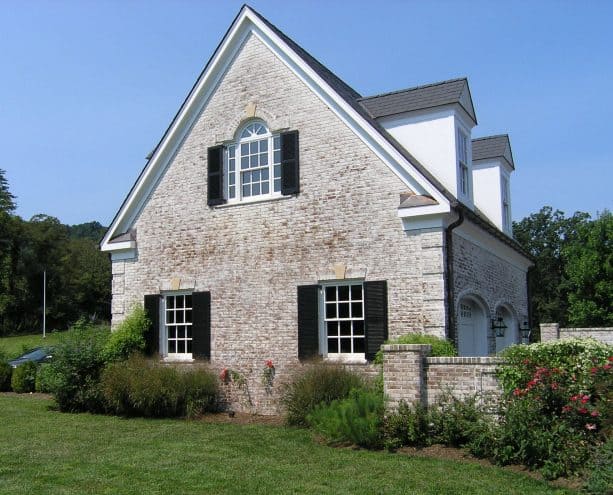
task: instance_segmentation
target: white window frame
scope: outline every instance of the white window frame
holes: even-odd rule
[[[226,144],[224,154],[224,178],[223,182],[224,194],[228,204],[259,201],[282,196],[281,187],[281,154],[280,133],[272,133],[266,123],[260,120],[251,120],[238,129],[235,141]],[[267,140],[267,150],[259,155],[266,153],[267,159],[267,165],[255,167],[241,168],[242,150],[242,145],[250,146],[250,144]],[[253,195],[245,196],[243,192],[243,186],[253,183],[242,183],[246,174],[259,171],[260,175],[264,169],[268,171],[268,193],[260,193]],[[256,134],[248,137],[240,138],[244,131],[255,125],[260,125],[267,131],[263,134]],[[276,180],[279,190],[275,191]],[[252,157],[252,153],[246,155]],[[262,184],[260,179],[260,189]]]
[[[193,352],[180,353],[176,352],[172,353],[169,352],[169,326],[179,326],[175,317],[175,322],[169,325],[167,321],[167,302],[169,297],[186,296],[192,296],[192,304],[189,308],[185,303],[183,309],[184,315],[187,310],[191,311],[192,321],[188,323],[184,316],[184,322],[180,323],[181,326],[192,327],[191,338],[178,340],[191,340],[193,349],[193,292],[189,291],[174,291],[162,293],[162,300],[160,306],[160,337],[159,344],[160,352],[165,360],[174,361],[189,361],[193,360]],[[174,311],[176,317],[176,307]]]
[[[351,330],[352,348],[354,339],[353,330],[353,321],[362,321],[362,326],[364,334],[364,349],[366,349],[365,314],[364,281],[360,279],[351,279],[349,280],[339,280],[320,282],[318,302],[319,306],[319,346],[321,354],[327,359],[347,362],[362,363],[366,362],[365,352],[328,352],[327,322],[338,321],[336,322],[351,321]],[[335,298],[336,308],[336,317],[332,318],[328,318],[326,312],[326,289],[330,287],[338,287],[341,286],[349,286],[349,299],[340,301],[349,304],[350,317],[344,318],[339,317],[338,308],[339,300]],[[352,304],[356,304],[358,301],[353,302],[351,296],[351,286],[361,286],[361,317],[353,317],[352,312]]]
[[[512,224],[511,215],[510,192],[510,181],[508,176],[502,175],[501,180],[501,197],[502,219],[502,223],[503,229],[506,233],[510,233]]]
[[[470,200],[471,194],[471,178],[470,155],[470,134],[458,126],[456,134],[458,170],[458,196],[465,198]]]

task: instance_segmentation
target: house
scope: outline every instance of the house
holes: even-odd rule
[[[272,360],[280,381],[303,360],[318,356],[365,368],[384,340],[412,332],[424,332],[455,340],[461,355],[484,356],[519,340],[519,328],[528,318],[526,273],[532,261],[512,238],[510,182],[514,166],[508,135],[472,139],[477,120],[467,80],[459,79],[368,97],[361,96],[254,10],[244,5],[152,154],[101,242],[101,249],[111,254],[113,279],[112,324],[120,322],[135,303],[143,303],[153,322],[147,337],[149,351],[169,361],[191,362],[205,360],[214,368],[239,371],[252,389],[255,410],[266,411],[277,392],[260,384],[265,360]],[[496,327],[506,327],[504,337],[496,337]]]

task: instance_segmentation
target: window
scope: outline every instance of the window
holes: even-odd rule
[[[214,206],[226,203],[236,203],[295,194],[299,193],[299,154],[298,131],[289,131],[276,134],[271,133],[266,124],[260,121],[252,121],[239,130],[237,140],[225,146],[215,146],[208,149],[208,206]]]
[[[164,295],[164,322],[162,342],[165,348],[163,353],[169,357],[179,357],[192,358],[192,298],[191,294]]]
[[[511,227],[510,195],[509,181],[507,177],[502,177],[501,191],[502,201],[502,219],[503,231],[510,233]]]
[[[225,185],[228,200],[240,200],[258,196],[281,195],[281,160],[280,135],[272,135],[264,124],[259,122],[253,122],[246,126],[242,131],[237,142],[227,146],[227,178]]]
[[[346,281],[328,281],[321,284],[297,286],[298,331],[298,359],[310,359],[319,355],[340,359],[373,360],[382,343],[388,338],[387,303],[387,281]]]
[[[364,306],[363,287],[361,281],[356,283],[323,286],[321,292],[322,303],[324,307],[322,322],[322,328],[324,335],[323,341],[325,348],[323,354],[330,356],[338,356],[350,354],[364,356],[365,348]]]
[[[457,143],[459,174],[459,193],[465,197],[470,197],[470,184],[468,150],[468,137],[462,130],[458,129],[457,132]]]
[[[171,359],[210,359],[211,339],[210,310],[211,300],[210,292],[174,292],[165,294],[153,294],[144,296],[144,306],[150,325],[145,332],[146,354],[153,356],[158,355]]]

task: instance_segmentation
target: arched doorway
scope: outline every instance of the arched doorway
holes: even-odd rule
[[[478,303],[476,299],[469,297],[465,297],[460,300],[458,308],[458,352],[459,356],[488,356],[487,322],[486,315],[484,308]]]
[[[503,337],[496,337],[496,352],[499,352],[505,348],[520,342],[518,324],[517,320],[510,309],[505,306],[499,306],[496,311],[496,319],[498,322],[502,318],[501,322],[505,327]]]

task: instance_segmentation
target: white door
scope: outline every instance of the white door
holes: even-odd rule
[[[488,356],[487,345],[487,328],[485,323],[484,312],[475,302],[466,299],[461,301],[459,307],[458,330],[458,352],[459,356]]]

